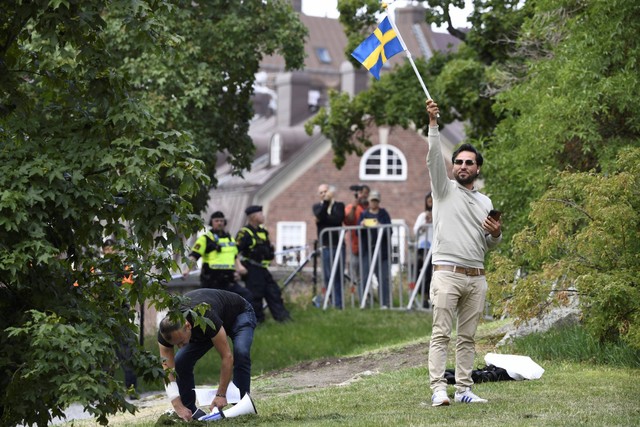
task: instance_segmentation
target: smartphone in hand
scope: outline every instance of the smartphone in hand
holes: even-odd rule
[[[489,213],[488,216],[497,221],[499,221],[501,216],[501,211],[496,210],[492,209]]]

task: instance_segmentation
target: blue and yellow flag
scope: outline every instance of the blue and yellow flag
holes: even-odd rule
[[[373,33],[354,50],[351,55],[361,63],[364,67],[368,69],[375,78],[379,80],[380,76],[380,70],[385,62],[394,55],[404,50],[398,36],[386,16]]]

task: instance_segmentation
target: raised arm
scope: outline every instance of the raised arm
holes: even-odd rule
[[[439,113],[439,109],[436,103],[431,100],[427,100],[427,109],[429,116],[429,132],[428,134],[429,148],[427,156],[427,163],[431,180],[434,198],[438,198],[442,199],[447,190],[449,179],[447,173],[446,166],[442,150],[438,126],[437,117]]]

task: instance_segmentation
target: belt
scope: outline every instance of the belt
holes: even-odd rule
[[[481,276],[485,275],[484,269],[480,268],[474,268],[458,266],[450,265],[434,265],[434,271],[450,271],[456,273],[464,274],[468,276]]]

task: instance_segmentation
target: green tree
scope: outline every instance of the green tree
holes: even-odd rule
[[[501,283],[516,285],[505,289],[494,289],[496,305],[525,319],[543,312],[543,308],[553,301],[549,296],[554,287],[562,290],[575,285],[579,293],[585,315],[584,319],[592,332],[602,340],[613,340],[622,337],[637,348],[638,342],[637,270],[638,196],[637,168],[630,163],[639,160],[637,151],[628,152],[624,148],[637,146],[640,139],[640,101],[634,92],[640,81],[640,69],[636,59],[640,54],[640,47],[636,35],[640,25],[636,18],[640,5],[622,1],[566,2],[536,1],[534,15],[524,26],[518,43],[527,54],[525,78],[504,77],[517,82],[497,97],[496,107],[506,117],[498,125],[487,156],[492,161],[486,164],[488,189],[500,203],[513,229],[525,230],[513,238],[513,258],[508,264],[502,256],[496,257]],[[516,270],[524,279],[513,280]]]
[[[497,95],[495,108],[504,118],[497,127],[487,151],[487,162],[484,168],[487,175],[487,189],[507,214],[506,219],[512,232],[527,226],[530,203],[542,195],[561,170],[606,172],[622,147],[636,145],[639,137],[640,100],[634,92],[640,81],[640,69],[636,59],[640,53],[640,46],[636,36],[640,23],[635,17],[640,10],[640,5],[634,2],[615,1],[573,2],[538,1],[532,15],[523,26],[517,45],[525,61],[520,69],[510,70],[505,67],[500,78],[507,89]]]
[[[174,129],[188,129],[197,150],[196,157],[203,162],[206,174],[214,186],[216,168],[220,156],[239,174],[250,167],[255,149],[252,139],[248,135],[249,123],[253,116],[251,100],[255,75],[259,70],[260,61],[264,55],[279,54],[284,58],[286,69],[300,68],[304,62],[304,40],[308,32],[287,0],[265,2],[258,0],[233,2],[217,0],[198,2],[196,7],[191,0],[174,0],[175,5],[166,23],[171,33],[179,35],[182,41],[177,49],[165,50],[163,55],[141,50],[139,45],[117,26],[110,28],[112,51],[127,58],[121,69],[131,83],[136,96],[144,100],[163,125]],[[203,185],[193,202],[197,211],[206,206],[210,185]]]
[[[592,334],[603,342],[624,339],[630,346],[640,349],[640,193],[640,148],[621,150],[608,175],[591,172],[564,172],[533,206],[529,216],[530,226],[514,236],[512,256],[498,255],[495,260],[496,271],[490,274],[490,281],[501,286],[492,286],[491,297],[494,301],[507,301],[501,306],[501,314],[509,314],[523,320],[544,314],[549,308],[567,303],[574,294],[579,298],[583,321]]]
[[[192,2],[162,1],[95,0],[89,1],[44,0],[28,2],[2,2],[0,13],[0,425],[45,424],[72,402],[79,402],[103,424],[111,412],[135,410],[126,400],[122,383],[115,380],[120,343],[136,341],[136,331],[131,322],[135,304],[145,300],[161,309],[175,306],[179,302],[166,293],[162,284],[176,267],[172,257],[173,247],[182,253],[182,236],[191,234],[202,225],[192,202],[210,185],[212,153],[225,150],[233,157],[250,156],[246,135],[253,71],[262,53],[285,52],[287,58],[302,58],[301,38],[285,41],[281,35],[302,36],[297,17],[284,1],[213,2],[202,5]],[[134,345],[131,361],[139,375],[150,381],[164,377],[158,359]],[[105,235],[117,239],[117,254],[107,260],[99,252]],[[133,272],[133,286],[120,286],[124,266]],[[271,18],[278,29],[278,37],[266,27]],[[260,30],[269,37],[246,37]],[[222,33],[210,44],[215,28]],[[237,160],[238,168],[247,160]]]

